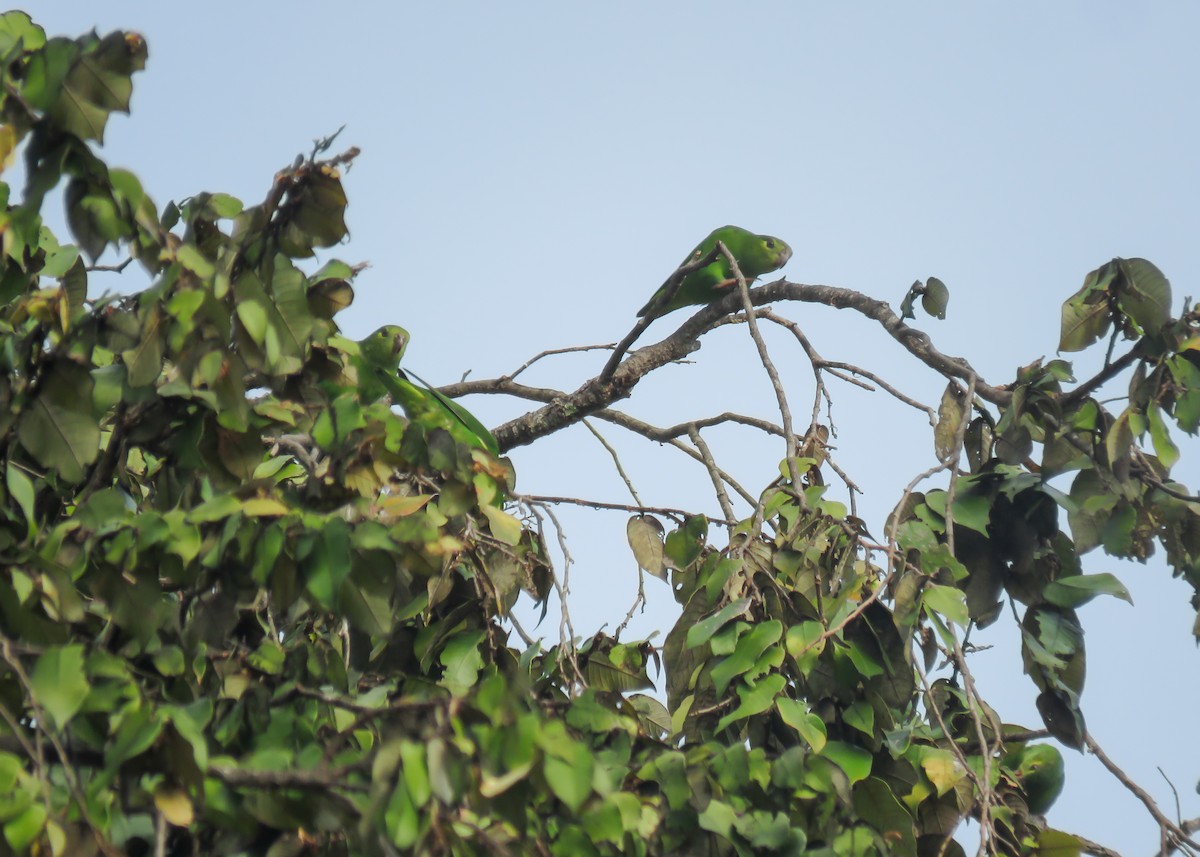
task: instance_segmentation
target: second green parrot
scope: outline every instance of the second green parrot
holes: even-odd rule
[[[1033,814],[1044,815],[1054,803],[1063,789],[1065,778],[1063,757],[1057,748],[1049,744],[1032,744],[1013,751],[1004,760],[1005,765],[1010,768],[1024,792],[1028,809]]]
[[[737,261],[740,270],[748,284],[761,275],[781,268],[791,258],[792,250],[787,243],[773,236],[754,234],[740,227],[729,225],[714,230],[693,251],[681,265],[701,259],[714,249],[718,241],[722,242]],[[729,294],[737,285],[737,280],[727,259],[722,253],[713,262],[687,275],[669,301],[663,307],[653,308],[666,289],[666,284],[658,290],[647,304],[639,311],[638,316],[643,317],[653,312],[653,319],[685,306],[708,304]]]
[[[399,404],[409,418],[445,429],[457,441],[465,445],[486,450],[494,455],[499,455],[498,443],[489,430],[465,408],[434,390],[418,386],[410,381],[399,365],[409,340],[409,333],[397,325],[384,325],[358,343],[361,356],[354,363],[359,376],[359,383],[364,399],[376,400],[387,394],[395,404]]]

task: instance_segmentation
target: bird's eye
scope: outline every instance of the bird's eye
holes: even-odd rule
[[[768,249],[775,249],[775,242],[773,239],[769,239],[765,242]]]

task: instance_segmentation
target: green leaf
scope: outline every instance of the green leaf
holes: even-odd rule
[[[688,568],[699,556],[706,542],[708,520],[703,516],[695,516],[687,519],[681,527],[668,534],[665,540],[665,553],[677,569]]]
[[[1074,608],[1086,603],[1101,594],[1111,595],[1133,604],[1131,596],[1125,586],[1113,575],[1109,573],[1066,576],[1050,583],[1043,590],[1043,597],[1052,604],[1063,607]]]
[[[1088,274],[1081,289],[1063,304],[1060,334],[1059,351],[1080,351],[1097,341],[1107,333],[1111,319],[1108,290],[1120,272],[1114,262],[1109,262]]]
[[[0,16],[0,56],[7,55],[19,45],[27,52],[36,51],[46,44],[45,34],[42,28],[33,23],[30,17],[27,13],[19,11],[9,11]]]
[[[991,502],[989,498],[980,494],[966,493],[961,493],[955,496],[953,507],[953,516],[955,525],[967,527],[983,535],[987,535],[987,528],[991,510]]]
[[[218,219],[234,219],[245,209],[242,201],[228,194],[222,193],[214,193],[209,198],[207,202],[208,207]]]
[[[888,844],[888,854],[897,857],[916,857],[917,851],[913,816],[900,801],[888,782],[876,777],[870,777],[855,786],[853,793],[854,810],[868,823],[881,833]]]
[[[1089,853],[1087,844],[1074,835],[1057,830],[1048,828],[1038,831],[1036,853],[1040,857],[1080,857],[1084,854]]]
[[[424,807],[432,794],[428,771],[426,751],[424,744],[411,741],[403,741],[400,746],[400,753],[402,761],[401,771],[413,802],[418,808]]]
[[[143,753],[152,746],[162,732],[164,722],[150,713],[144,708],[136,708],[127,711],[121,716],[112,739],[106,748],[105,755],[108,764],[116,764],[135,757]]]
[[[870,775],[872,764],[872,757],[870,753],[860,747],[835,740],[830,740],[819,754],[833,762],[848,776],[851,785],[864,779]]]
[[[521,522],[511,515],[491,505],[486,505],[481,508],[489,523],[489,528],[493,536],[502,542],[509,545],[514,546],[520,543],[522,532]]]
[[[59,360],[52,363],[33,400],[18,420],[18,436],[25,447],[42,466],[55,471],[68,482],[82,482],[87,466],[94,462],[98,454],[101,435],[99,423],[92,411],[94,381],[87,369],[72,362]]]
[[[215,273],[215,265],[193,244],[183,244],[176,250],[176,258],[183,267],[191,271],[202,279],[210,279]],[[239,315],[242,308],[238,307]]]
[[[33,483],[21,468],[11,461],[6,466],[6,482],[9,493],[17,502],[26,520],[26,538],[31,541],[35,538],[37,531],[37,525],[35,511],[36,491]]]
[[[193,753],[193,761],[200,770],[206,770],[208,762],[208,743],[205,730],[211,724],[214,708],[212,699],[203,698],[186,705],[164,705],[159,710],[166,720],[170,722],[182,738],[191,746]]]
[[[272,639],[267,639],[254,651],[247,656],[247,664],[251,667],[269,675],[279,675],[284,668],[286,654],[282,646],[276,641]]]
[[[589,685],[599,690],[625,692],[653,688],[653,682],[649,679],[644,662],[624,664],[614,663],[608,652],[592,652],[588,658],[583,672]],[[615,650],[610,654],[617,655]]]
[[[807,742],[814,752],[820,753],[827,741],[826,726],[819,716],[806,710],[803,704],[786,697],[780,697],[775,701],[782,720],[794,729]]]
[[[156,381],[161,371],[163,355],[162,313],[159,304],[155,303],[146,310],[142,324],[140,337],[136,345],[122,352],[122,359],[127,369],[127,382],[132,387],[144,387]]]
[[[48,227],[43,226],[40,230],[39,247],[46,255],[40,275],[45,277],[56,278],[63,278],[79,259],[79,249],[73,245],[60,245],[53,233]]]
[[[114,32],[80,53],[64,79],[60,95],[47,112],[48,118],[65,130],[85,140],[90,139],[102,143],[106,123],[110,112],[117,111],[128,113],[132,74],[144,68],[147,52],[145,41],[138,34]]]
[[[1169,470],[1177,463],[1180,457],[1179,449],[1170,437],[1170,430],[1164,419],[1161,407],[1156,403],[1151,403],[1147,410],[1151,439],[1155,452],[1163,466]]]
[[[868,736],[874,737],[874,710],[870,704],[864,700],[859,700],[848,707],[842,714],[843,722]]]
[[[796,659],[802,674],[808,674],[816,663],[825,646],[823,638],[826,629],[817,621],[806,621],[788,628],[785,639],[785,646],[790,656]]]
[[[448,689],[455,696],[463,696],[476,684],[479,672],[485,666],[479,647],[485,637],[484,630],[468,633],[463,633],[449,640],[442,652],[439,659],[444,668],[443,674],[439,684]]]
[[[351,567],[351,554],[348,525],[342,518],[334,517],[327,520],[308,560],[306,587],[321,605],[329,609],[334,608],[337,594]]]
[[[732,655],[724,658],[713,668],[711,674],[716,693],[722,696],[731,681],[754,668],[760,657],[768,648],[778,642],[783,632],[782,623],[777,620],[771,620],[752,627],[750,632],[741,636]]]
[[[967,625],[970,619],[965,595],[960,589],[943,585],[931,585],[924,589],[921,596],[922,602],[927,609],[935,611],[955,623],[963,627]]]
[[[719,720],[715,731],[719,733],[733,723],[761,713],[771,708],[786,684],[786,677],[777,673],[765,677],[753,686],[743,686],[738,688],[739,706]]]
[[[183,651],[177,646],[171,645],[165,647],[154,653],[153,658],[154,667],[162,676],[182,676],[185,668],[185,661]]]
[[[81,708],[91,688],[84,670],[84,650],[82,645],[76,644],[48,649],[38,658],[30,677],[31,687],[34,698],[59,730],[63,729]]]
[[[67,75],[80,52],[79,48],[73,40],[57,37],[44,43],[42,48],[33,52],[24,71],[24,85],[22,94],[27,103],[35,109],[44,111],[56,103],[60,96]]]
[[[698,821],[700,828],[716,834],[727,839],[729,838],[734,824],[737,819],[737,815],[729,804],[716,799],[711,799],[703,812],[699,814]]]
[[[409,849],[416,843],[420,834],[420,817],[408,791],[405,781],[401,777],[392,792],[383,816],[384,825],[392,844],[402,849]]]
[[[592,792],[594,756],[587,746],[579,742],[571,741],[568,747],[558,749],[555,754],[547,754],[543,763],[543,773],[555,796],[565,804],[572,813],[577,813]]]
[[[1118,298],[1121,308],[1143,331],[1154,334],[1170,321],[1171,290],[1168,280],[1156,266],[1142,258],[1116,260],[1122,275],[1118,291]]]
[[[32,803],[4,824],[4,833],[5,837],[15,853],[21,853],[26,852],[42,832],[46,825],[47,817],[46,807],[41,803]]]
[[[700,621],[688,629],[686,640],[686,648],[691,649],[709,641],[715,633],[727,623],[737,617],[744,615],[750,607],[751,599],[747,598],[741,598],[727,605],[715,614]]]
[[[930,276],[926,282],[925,291],[921,298],[923,310],[938,320],[945,320],[950,294],[947,287],[940,279]]]

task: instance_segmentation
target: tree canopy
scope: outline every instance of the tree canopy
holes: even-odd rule
[[[738,283],[659,342],[626,352],[649,321],[639,322],[600,373],[569,393],[527,386],[508,376],[453,384],[437,393],[379,376],[371,346],[343,336],[337,314],[352,303],[359,266],[322,255],[348,238],[341,172],[358,154],[325,140],[273,176],[260,203],[206,191],[158,208],[133,172],[110,166],[96,153],[111,114],[125,111],[149,48],[136,32],[49,39],[23,12],[0,15],[0,160],[25,159],[25,187],[0,186],[0,458],[0,852],[16,854],[674,854],[961,855],[955,832],[973,818],[985,853],[1108,854],[1102,844],[1048,826],[1043,816],[1063,786],[1057,746],[1105,755],[1085,729],[1086,603],[1098,596],[1129,597],[1113,574],[1083,574],[1080,556],[1093,549],[1140,561],[1161,549],[1172,571],[1200,591],[1200,499],[1170,475],[1182,455],[1176,439],[1200,427],[1200,316],[1185,303],[1178,317],[1167,278],[1147,259],[1104,261],[1063,304],[1060,352],[1105,351],[1101,370],[1078,380],[1066,359],[1032,362],[1007,384],[984,379],[967,360],[942,353],[910,319],[944,317],[950,291],[934,277],[914,285],[899,314],[885,302],[848,289],[779,280],[750,290],[731,249],[719,243],[695,265],[727,264]],[[543,606],[561,581],[552,561],[553,508],[518,493],[507,452],[596,415],[664,441],[681,439],[712,478],[722,516],[635,507],[627,532],[638,565],[667,581],[682,613],[661,644],[575,627],[550,648],[528,639],[510,612],[519,598]],[[700,421],[658,430],[611,409],[648,373],[688,355],[704,332],[735,319],[747,324],[780,401],[779,419],[736,417],[781,442],[782,464],[754,491],[735,483],[706,451]],[[819,407],[827,374],[873,384],[930,415],[938,464],[902,489],[886,522],[863,522],[833,488],[855,489],[832,455]],[[822,360],[797,325],[765,306],[795,300],[861,314],[947,382],[936,409],[911,400],[868,369]],[[1042,724],[1011,724],[971,679],[969,629],[1002,620],[1020,625],[1022,665],[1037,689]],[[818,387],[810,421],[796,420],[757,325],[786,328],[808,353]],[[543,404],[489,433],[447,396],[501,394]],[[150,285],[131,295],[96,294],[89,284],[106,250],[146,271]],[[1173,820],[1142,793],[1168,847],[1195,853],[1194,824]],[[55,236],[42,214],[60,191],[72,241]],[[754,513],[738,518],[727,493],[740,493]],[[404,368],[398,333],[387,352]]]

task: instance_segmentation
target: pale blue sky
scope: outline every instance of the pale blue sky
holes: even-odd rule
[[[600,4],[209,2],[199,4],[58,0],[25,6],[52,35],[131,27],[148,38],[151,62],[135,83],[134,115],[110,122],[105,157],[136,170],[159,204],[205,189],[260,200],[275,170],[345,123],[342,142],[364,150],[346,178],[352,241],[335,255],[372,262],[342,323],[352,337],[391,321],[411,330],[410,364],[435,383],[508,373],[540,349],[619,340],[648,296],[696,242],[715,226],[730,222],[785,238],[796,252],[784,272],[791,280],[851,287],[898,304],[911,281],[937,274],[953,292],[946,322],[921,321],[943,351],[967,357],[993,383],[1010,381],[1016,367],[1055,350],[1059,305],[1094,267],[1116,255],[1149,257],[1173,280],[1177,310],[1200,274],[1197,152],[1200,6],[1186,2],[1009,4],[608,3]],[[1089,571],[1114,570],[1133,591],[1136,605],[1095,602],[1081,611],[1090,652],[1084,706],[1095,738],[1171,813],[1175,803],[1158,765],[1179,789],[1184,817],[1200,816],[1200,753],[1189,729],[1200,701],[1188,592],[1157,560],[1140,567],[1089,556]],[[838,460],[867,491],[862,513],[876,532],[906,481],[934,462],[928,427],[919,414],[845,386],[834,386]],[[690,365],[671,367],[644,381],[622,408],[661,425],[732,409],[773,417],[771,391],[743,327],[708,336]],[[578,634],[619,623],[636,592],[636,571],[624,542],[624,516],[562,512],[574,558],[572,611]],[[1091,760],[1071,755],[1067,790],[1050,821],[1130,854],[1157,848],[1155,828],[1138,804]],[[800,322],[823,355],[871,367],[914,396],[935,402],[945,382],[912,362],[871,324],[828,308],[782,305],[776,308]],[[580,427],[512,453],[522,491],[629,502],[604,450]],[[707,478],[673,451],[604,427],[646,502],[716,511]],[[973,639],[998,648],[975,659],[984,694],[1007,720],[1038,725],[1032,686],[1021,670],[1009,621]],[[710,440],[719,459],[754,491],[770,481],[782,448],[752,433],[716,430]],[[809,413],[812,379],[802,354],[781,335],[769,340],[799,415]],[[571,389],[599,370],[603,356],[592,354],[549,363],[528,374],[529,382]],[[630,629],[640,635],[668,629],[675,615],[667,587],[649,580],[650,607]],[[469,406],[491,425],[525,411],[521,403],[476,397]],[[656,322],[646,341],[665,335],[686,315]],[[558,628],[553,611],[538,631],[553,640]]]

